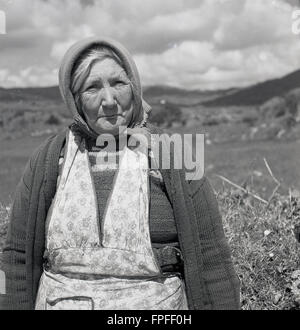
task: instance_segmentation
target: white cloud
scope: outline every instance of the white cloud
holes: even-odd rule
[[[247,0],[241,12],[237,15],[229,15],[225,18],[223,20],[214,34],[214,41],[217,47],[221,49],[238,49],[278,42],[291,36],[291,8],[287,5],[280,5],[280,1]]]
[[[53,44],[51,49],[50,56],[58,61],[60,61],[69,47],[73,45],[77,40],[95,35],[95,33],[94,33],[89,25],[84,24],[74,29],[74,30],[71,37],[67,40],[61,41],[55,41]]]
[[[224,88],[245,85],[283,75],[300,67],[299,46],[299,37],[291,34],[291,12],[298,1],[294,0],[151,0],[144,1],[136,0],[91,0],[87,2],[78,0],[24,0],[12,1],[0,0],[0,4],[7,15],[7,34],[0,36],[1,51],[0,56],[0,86],[15,86],[52,85],[57,83],[57,72],[62,57],[69,46],[76,41],[90,35],[108,36],[119,40],[133,53],[140,71],[143,84],[168,84],[190,88]]]
[[[0,69],[0,81],[4,81],[6,80],[9,73],[9,70],[5,69]]]
[[[246,86],[250,84],[280,76],[300,67],[300,61],[299,56],[294,55],[300,53],[300,43],[290,44],[289,43],[275,46],[269,45],[263,48],[259,46],[236,50],[228,50],[220,51],[213,47],[213,45],[207,42],[195,42],[189,41],[158,55],[141,55],[135,56],[135,60],[143,78],[144,84],[148,85],[161,84],[165,83],[185,88],[198,89],[214,89]]]

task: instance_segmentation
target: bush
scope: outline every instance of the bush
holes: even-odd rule
[[[171,103],[166,102],[165,104],[162,104],[158,106],[154,106],[153,109],[150,114],[149,119],[150,122],[155,124],[159,126],[167,127],[171,127],[175,124],[173,123],[178,123],[182,124],[183,123],[182,112],[180,108],[176,105]]]
[[[252,126],[250,127],[255,126],[253,125],[257,122],[257,118],[254,116],[247,116],[247,115],[243,117],[241,121],[249,126]]]
[[[50,114],[50,115],[45,122],[45,124],[52,125],[59,125],[61,124],[61,120],[59,116],[55,114]]]

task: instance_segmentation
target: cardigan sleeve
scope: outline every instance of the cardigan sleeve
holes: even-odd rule
[[[6,290],[5,295],[2,295],[0,302],[0,309],[27,309],[28,303],[28,296],[26,292],[27,285],[26,270],[26,232],[30,201],[31,187],[36,163],[39,153],[43,149],[44,145],[43,143],[33,154],[27,163],[25,169],[16,189],[13,203],[10,212],[8,230],[7,236],[3,251],[3,265],[5,277]]]
[[[203,278],[212,309],[240,309],[240,281],[234,269],[229,245],[224,232],[221,216],[216,198],[212,188],[207,178],[204,176],[199,180],[190,181],[189,185],[191,190],[193,202],[197,218],[198,230],[200,236],[201,246],[203,257]]]

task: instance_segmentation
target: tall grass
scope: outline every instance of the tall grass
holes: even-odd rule
[[[293,196],[284,196],[276,194],[268,206],[239,191],[227,189],[218,193],[217,197],[222,214],[226,234],[230,243],[234,263],[241,282],[241,296],[242,308],[248,310],[269,310],[300,309],[300,292],[295,285],[299,283],[300,257],[299,259],[300,245],[296,240],[294,233],[294,226],[300,222],[300,198]]]
[[[251,197],[237,190],[224,189],[216,193],[222,215],[226,235],[229,241],[236,270],[241,281],[241,295],[242,309],[249,310],[269,310],[300,309],[300,291],[296,288],[300,280],[300,264],[299,259],[300,245],[296,240],[293,230],[294,226],[300,222],[300,198],[291,195],[287,196],[275,195],[268,207]],[[9,208],[0,205],[0,250],[2,250],[7,230]]]

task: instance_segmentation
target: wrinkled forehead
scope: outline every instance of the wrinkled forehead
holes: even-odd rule
[[[71,75],[71,89],[74,94],[79,90],[86,79],[91,76],[106,77],[111,77],[122,74],[127,76],[124,65],[119,57],[113,50],[106,46],[100,45],[94,45],[81,52],[74,64]]]
[[[127,75],[124,68],[117,63],[113,58],[103,58],[105,59],[100,59],[92,64],[89,71],[88,79],[95,78],[111,79],[115,79],[123,77],[127,77]]]

